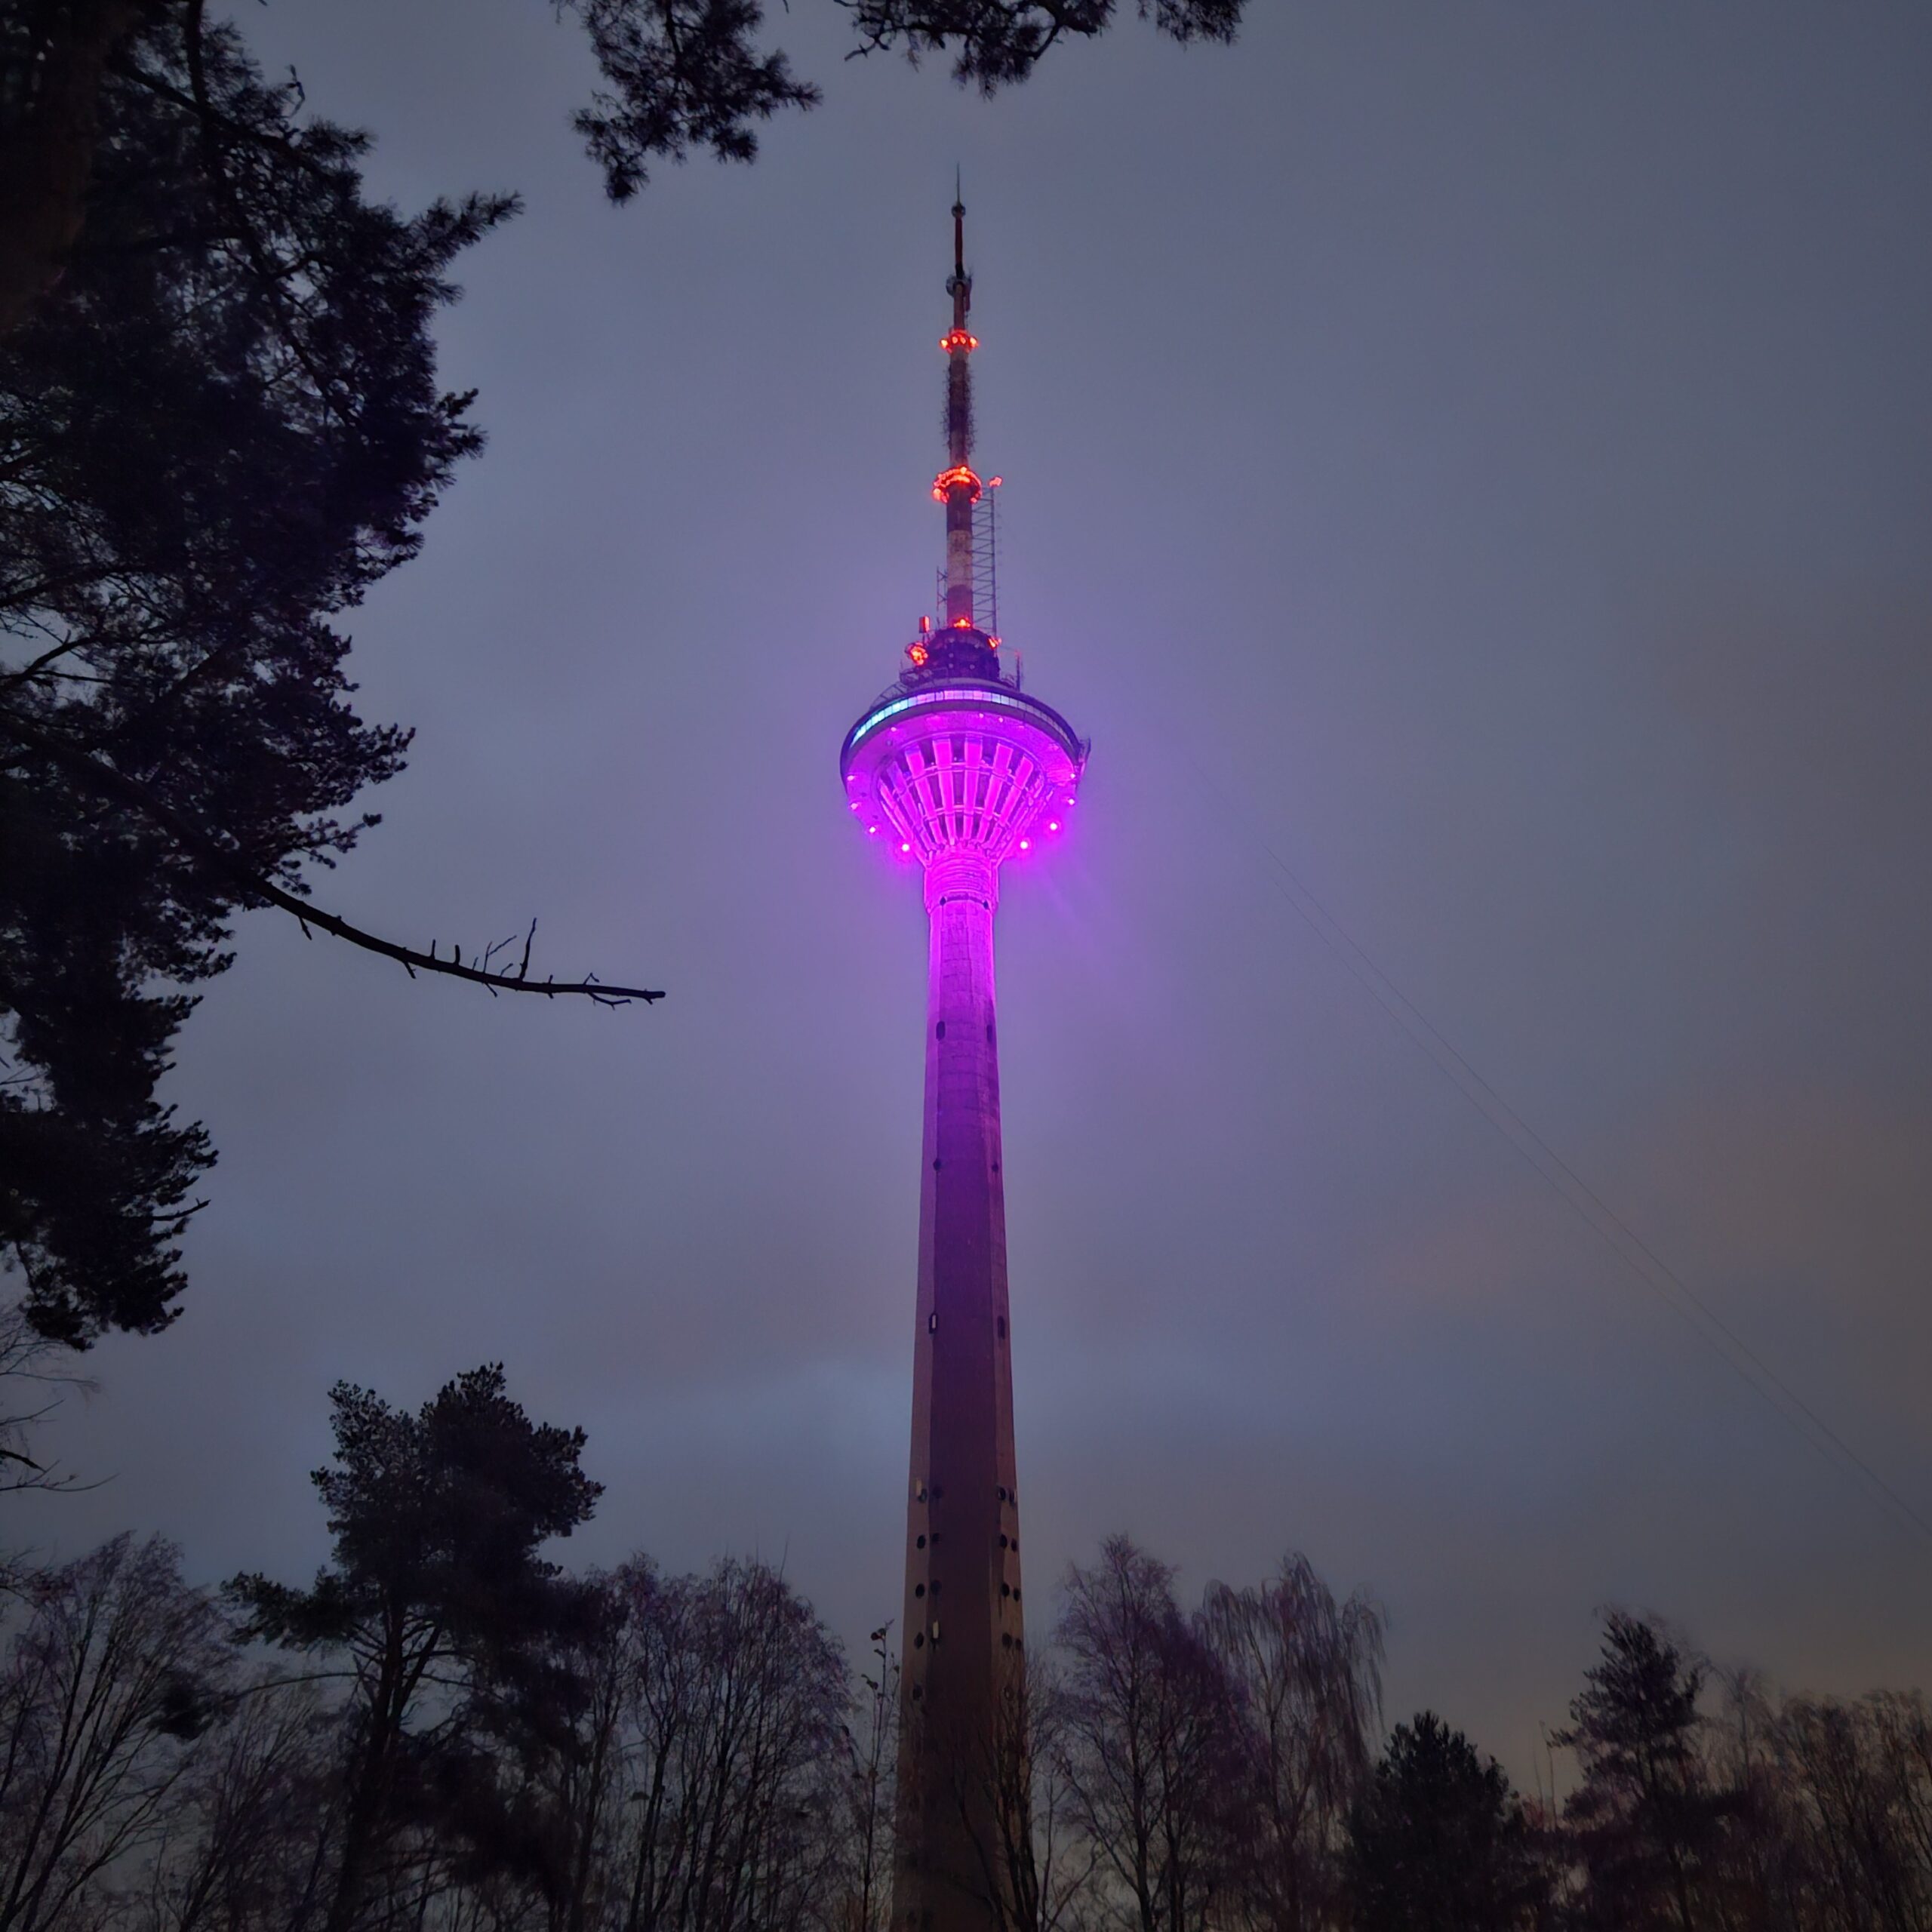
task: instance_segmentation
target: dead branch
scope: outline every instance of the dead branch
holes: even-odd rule
[[[0,713],[0,728],[20,744],[51,758],[104,797],[132,808],[168,834],[185,851],[230,880],[247,897],[283,910],[300,921],[306,932],[313,928],[400,963],[413,978],[418,971],[464,980],[497,992],[537,994],[545,997],[582,996],[605,1007],[657,1001],[666,996],[663,990],[605,984],[592,974],[577,982],[531,979],[528,974],[534,920],[525,937],[523,958],[516,971],[495,970],[489,963],[496,948],[466,964],[457,950],[439,958],[433,944],[427,952],[372,934],[275,883],[188,821],[144,784],[16,717]]]

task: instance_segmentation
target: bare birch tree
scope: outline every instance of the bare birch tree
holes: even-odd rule
[[[159,1537],[138,1543],[123,1535],[85,1557],[20,1586],[24,1604],[0,1680],[0,1932],[41,1932],[100,1920],[116,1875],[164,1838],[191,1757],[189,1742],[202,1727],[230,1665],[217,1615],[206,1596],[182,1583],[177,1550]]]
[[[1201,1633],[1239,1697],[1247,1812],[1241,1878],[1247,1922],[1267,1932],[1309,1932],[1336,1922],[1340,1887],[1340,1854],[1349,1810],[1369,1774],[1380,1727],[1380,1671],[1384,1654],[1383,1617],[1375,1604],[1359,1592],[1340,1604],[1304,1555],[1289,1552],[1275,1575],[1259,1587],[1237,1590],[1217,1583],[1208,1586],[1199,1620]]]
[[[629,1932],[786,1932],[817,1924],[835,1900],[841,1804],[835,1752],[849,1697],[844,1654],[810,1607],[774,1571],[758,1561],[724,1559],[703,1577],[666,1579],[641,1559],[624,1567],[616,1580],[628,1607],[633,1674],[624,1736],[629,1803],[626,1907],[613,1923]]]
[[[335,1733],[340,1718],[308,1682],[289,1682],[264,1672],[225,1696],[211,1727],[197,1740],[168,1815],[143,1861],[138,1881],[125,1884],[111,1924],[118,1932],[303,1932],[319,1922],[339,1820]]]
[[[871,1666],[860,1678],[863,1694],[855,1698],[852,1719],[843,1734],[848,1798],[848,1861],[838,1921],[841,1932],[884,1932],[890,1915],[900,1707],[900,1667],[891,1654],[889,1623],[869,1632]]]
[[[1173,1570],[1118,1536],[1106,1543],[1097,1565],[1070,1571],[1057,1634],[1066,1666],[1062,1759],[1076,1824],[1097,1854],[1103,1898],[1111,1900],[1114,1916],[1141,1932],[1195,1932],[1228,1887],[1233,1867],[1242,1767],[1236,1737],[1241,1716],[1238,1690],[1215,1654],[1175,1602]]]

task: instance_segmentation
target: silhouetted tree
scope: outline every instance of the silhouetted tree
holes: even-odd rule
[[[470,1869],[530,1861],[534,1847],[515,1834],[485,1839],[507,1822],[488,1802],[494,1784],[487,1753],[509,1696],[569,1695],[568,1671],[555,1658],[555,1638],[595,1613],[586,1590],[537,1554],[542,1544],[588,1520],[601,1488],[579,1468],[583,1432],[533,1423],[506,1394],[502,1368],[489,1366],[457,1377],[414,1415],[392,1409],[370,1391],[340,1384],[331,1394],[335,1460],[313,1478],[328,1509],[335,1560],[303,1591],[248,1574],[229,1586],[251,1637],[343,1659],[349,1691],[340,1841],[323,1926],[330,1932],[355,1927],[392,1845],[408,1826],[441,1827],[466,1839]]]
[[[1767,1683],[1752,1669],[1711,1672],[1717,1708],[1704,1720],[1702,1752],[1710,1786],[1727,1795],[1728,1813],[1721,1871],[1712,1881],[1718,1924],[1750,1928],[1750,1932],[1807,1932],[1820,1922],[1812,1897],[1815,1886],[1800,1817],[1801,1802],[1780,1748],[1788,1706],[1780,1710]]]
[[[560,1632],[552,1681],[566,1692],[541,1697],[518,1728],[521,1781],[506,1807],[546,1823],[553,1848],[543,1921],[549,1932],[584,1932],[593,1924],[606,1923],[617,1900],[616,1864],[626,1817],[625,1726],[635,1693],[635,1645],[626,1594],[614,1579],[600,1575],[591,1579],[589,1614]]]
[[[301,864],[346,851],[362,823],[334,817],[362,788],[398,768],[405,736],[356,718],[341,664],[348,642],[328,621],[417,546],[417,527],[460,459],[479,446],[460,399],[438,392],[429,328],[452,258],[508,211],[503,200],[438,205],[411,221],[361,198],[358,139],[325,123],[297,124],[293,88],[265,88],[230,32],[175,7],[136,31],[101,94],[88,229],[59,294],[0,346],[0,1029],[12,1077],[0,1090],[0,1250],[25,1273],[29,1315],[44,1334],[82,1344],[106,1326],[149,1331],[165,1324],[183,1282],[174,1245],[211,1149],[153,1097],[190,998],[177,989],[223,969],[229,913],[276,896],[300,906]]]
[[[1081,1808],[1070,1772],[1068,1726],[1071,1714],[1062,1659],[1049,1651],[1028,1657],[1026,1679],[1026,1763],[1030,1774],[1029,1792],[1032,1833],[1031,1916],[1020,1924],[1020,1932],[1078,1932],[1095,1922],[1094,1907],[1101,1862],[1100,1850],[1081,1829]]]
[[[1932,1713],[1919,1694],[1879,1694],[1852,1703],[1800,1698],[1778,1712],[1772,1737],[1779,1771],[1774,1840],[1786,1850],[1782,1868],[1786,1882],[1774,1897],[1788,1914],[1798,1900],[1806,1924],[1846,1932],[1932,1932]]]
[[[205,1727],[231,1664],[218,1617],[205,1597],[182,1583],[177,1550],[158,1538],[138,1543],[125,1536],[24,1586],[0,1686],[0,1932],[40,1932],[100,1922],[109,1882],[118,1868],[151,1852],[180,1804],[192,1740]]]
[[[1216,1654],[1177,1605],[1172,1571],[1121,1536],[1109,1540],[1094,1567],[1071,1569],[1057,1634],[1066,1669],[1062,1753],[1074,1817],[1098,1854],[1106,1885],[1139,1932],[1193,1932],[1231,1881],[1243,1798],[1238,1694]]]
[[[195,1740],[171,1804],[132,1884],[125,1869],[112,1897],[95,1902],[97,1932],[304,1932],[319,1922],[340,1814],[337,1760],[340,1718],[311,1684],[265,1672],[210,1699],[211,1728]]]
[[[1102,1894],[1103,1847],[1084,1829],[1085,1814],[1079,1793],[1086,1760],[1070,1749],[1074,1711],[1059,1659],[1029,1654],[1022,1678],[1001,1697],[993,1732],[978,1761],[955,1764],[953,1786],[945,1797],[958,1809],[971,1847],[972,1864],[961,1881],[986,1922],[998,1932],[1051,1932],[1086,1924]]]
[[[1500,1765],[1479,1756],[1465,1736],[1426,1711],[1395,1730],[1349,1820],[1346,1862],[1350,1922],[1358,1932],[1531,1932],[1549,1922],[1551,1888],[1533,1829]]]
[[[862,1675],[853,1719],[844,1731],[851,1849],[850,1866],[844,1883],[847,1905],[839,1919],[846,1932],[883,1932],[890,1913],[897,1746],[900,1722],[900,1667],[892,1654],[890,1623],[869,1632],[871,1666]]]
[[[1717,1923],[1706,1901],[1722,1858],[1726,1797],[1712,1790],[1700,1751],[1699,1697],[1706,1676],[1703,1665],[1690,1660],[1651,1622],[1614,1611],[1607,1616],[1601,1661],[1586,1673],[1586,1688],[1571,1705],[1572,1724],[1555,1740],[1577,1754],[1583,1780],[1564,1807],[1584,1868],[1583,1916],[1587,1924],[1631,1932],[1670,1927],[1690,1932]]]
[[[1200,1629],[1238,1694],[1243,1719],[1238,1734],[1245,1804],[1238,1876],[1248,1921],[1273,1932],[1308,1932],[1332,1921],[1340,1886],[1340,1851],[1349,1809],[1366,1780],[1380,1717],[1381,1613],[1360,1592],[1340,1604],[1305,1557],[1290,1552],[1275,1576],[1257,1589],[1210,1585],[1200,1616]]]
[[[611,1924],[631,1932],[790,1932],[836,1922],[849,1790],[840,1753],[850,1690],[843,1654],[807,1602],[764,1564],[725,1559],[702,1577],[666,1579],[641,1558],[623,1567],[613,1580],[627,1605],[631,1690],[623,1730],[629,1804],[618,1849]]]
[[[66,1394],[76,1389],[88,1389],[93,1385],[72,1371],[67,1349],[40,1334],[20,1304],[0,1305],[0,1494],[23,1489],[66,1490],[77,1480],[46,1457],[36,1439],[40,1426],[59,1407]],[[0,1588],[4,1586],[17,1567],[17,1560],[0,1549]]]
[[[247,1629],[318,1654],[315,1667],[248,1664],[206,1594],[186,1587],[168,1546],[119,1539],[74,1564],[19,1580],[0,1627],[0,1932],[874,1932],[887,1901],[881,1836],[891,1808],[891,1672],[884,1630],[856,1703],[843,1657],[808,1604],[765,1565],[724,1560],[701,1575],[666,1578],[644,1557],[572,1585],[535,1555],[546,1523],[568,1529],[595,1494],[577,1469],[579,1436],[531,1424],[481,1370],[405,1416],[355,1391],[337,1391],[338,1464],[325,1472],[337,1559],[308,1592],[240,1579]],[[1587,1932],[1694,1926],[1714,1932],[1932,1932],[1932,1712],[1918,1693],[1781,1700],[1750,1672],[1733,1673],[1704,1712],[1705,1672],[1652,1625],[1614,1617],[1567,1739],[1585,1766],[1567,1833],[1530,1814],[1496,1764],[1429,1712],[1398,1728],[1349,1810],[1338,1889],[1310,1881],[1295,1908],[1323,1932]],[[1380,1619],[1357,1629],[1297,1558],[1257,1592],[1210,1591],[1217,1617],[1183,1612],[1168,1569],[1120,1538],[1070,1582],[1062,1656],[1034,1657],[983,1774],[1001,1782],[954,1787],[984,1822],[979,1916],[1000,1932],[1277,1932],[1281,1897],[1256,1883],[1254,1848],[1269,1842],[1261,1702],[1294,1654],[1304,1687],[1281,1706],[1369,1721]],[[1237,1670],[1220,1655],[1267,1602],[1291,1632]],[[1306,1756],[1324,1727],[1297,1718],[1279,1730]],[[1321,1657],[1347,1683],[1315,1683]]]

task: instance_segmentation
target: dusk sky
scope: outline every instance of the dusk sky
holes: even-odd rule
[[[1431,1705],[1527,1779],[1595,1651],[1599,1606],[1647,1608],[1795,1690],[1932,1683],[1932,1537],[1809,1441],[1551,1189],[1297,909],[1305,891],[1487,1082],[1921,1519],[1932,1509],[1932,8],[1890,5],[1257,0],[1235,48],[1179,50],[1131,18],[990,103],[894,60],[849,60],[840,10],[804,0],[768,23],[826,101],[770,128],[755,166],[668,168],[616,210],[568,123],[595,82],[582,32],[534,0],[276,0],[236,16],[266,68],[297,66],[314,110],[373,132],[373,187],[411,208],[441,192],[515,189],[526,211],[464,259],[443,365],[491,435],[429,525],[426,548],[352,615],[363,715],[417,728],[408,773],[366,801],[385,815],[317,902],[397,938],[480,946],[537,918],[540,966],[666,988],[662,1004],[611,1012],[431,983],[258,912],[185,1033],[170,1095],[220,1146],[175,1328],[103,1345],[50,1440],[93,1491],[16,1502],[26,1531],[64,1554],[124,1526],[176,1537],[195,1577],[310,1572],[326,1545],[308,1473],[327,1454],[326,1388],[344,1377],[413,1407],[461,1369],[499,1358],[534,1414],[586,1426],[604,1501],[568,1560],[774,1558],[852,1646],[899,1609],[912,1317],[925,935],[919,892],[841,811],[836,752],[932,598],[953,169],[965,186],[981,468],[1002,475],[1001,625],[1035,690],[1094,742],[1076,824],[1049,863],[1008,870],[999,916],[1003,1100],[1022,1514],[1035,1636],[1066,1567],[1124,1528],[1201,1583],[1258,1580],[1291,1547],[1388,1609],[1389,1719]]]

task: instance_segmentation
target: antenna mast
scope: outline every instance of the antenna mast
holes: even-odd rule
[[[945,505],[946,517],[944,622],[948,629],[976,629],[974,589],[974,506],[982,494],[982,482],[969,465],[973,435],[969,357],[978,343],[967,328],[972,284],[964,262],[964,208],[956,178],[955,200],[952,209],[955,258],[952,273],[945,285],[952,300],[952,326],[940,344],[948,354],[946,420],[949,466],[934,480],[934,496]]]

